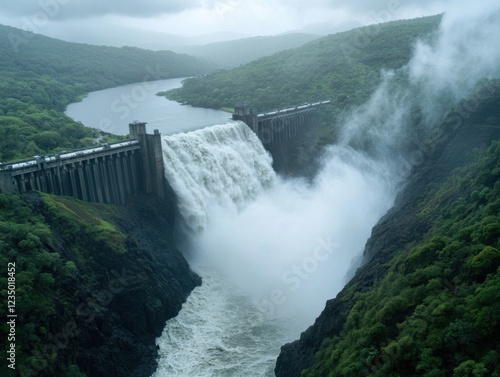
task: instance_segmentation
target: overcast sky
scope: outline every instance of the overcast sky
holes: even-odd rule
[[[292,31],[320,31],[319,25],[333,31],[342,30],[365,24],[382,22],[394,19],[411,18],[444,12],[452,0],[139,0],[50,0],[0,0],[1,8],[0,23],[67,40],[95,42],[99,35],[106,41],[124,34],[128,29],[137,31],[143,35],[152,31],[191,37],[220,32],[227,32],[250,36],[255,35],[272,35]]]

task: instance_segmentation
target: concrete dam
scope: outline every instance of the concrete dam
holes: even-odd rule
[[[0,190],[5,193],[20,193],[32,190],[59,195],[70,196],[86,201],[103,203],[124,204],[130,195],[139,192],[156,194],[161,197],[165,197],[165,181],[163,171],[163,163],[161,145],[161,136],[156,129],[153,135],[146,134],[146,123],[135,122],[129,125],[131,140],[47,156],[36,156],[32,159],[1,165],[0,170]]]
[[[34,190],[57,195],[71,196],[84,201],[115,204],[125,204],[128,198],[135,193],[153,194],[164,198],[168,189],[168,183],[165,178],[165,170],[163,158],[161,134],[155,129],[153,134],[147,134],[145,122],[134,122],[129,125],[130,140],[47,156],[36,156],[30,159],[4,164],[0,163],[0,190],[4,193],[21,193]],[[256,114],[246,106],[236,107],[233,119],[245,122],[255,133],[267,149],[286,142],[297,136],[302,128],[306,125],[310,113],[321,105],[327,104],[331,101],[322,101],[269,112]]]

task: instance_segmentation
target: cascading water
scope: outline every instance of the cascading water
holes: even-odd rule
[[[187,241],[182,246],[192,267],[203,279],[203,284],[192,292],[177,317],[167,322],[163,334],[157,341],[159,348],[159,362],[155,376],[272,376],[276,358],[282,344],[296,338],[320,313],[326,300],[333,297],[342,287],[353,258],[360,254],[374,224],[391,205],[394,194],[394,184],[384,165],[372,160],[348,147],[332,147],[328,150],[323,169],[313,184],[298,180],[282,179],[273,172],[270,157],[255,134],[244,123],[233,122],[164,138],[164,157],[167,179],[178,196],[180,212],[184,220]]]
[[[276,177],[271,165],[272,160],[255,134],[246,126],[242,123],[230,123],[210,127],[190,133],[183,133],[170,136],[164,139],[163,152],[167,179],[180,199],[179,204],[180,211],[186,223],[191,229],[199,231],[205,229],[208,223],[208,210],[215,205],[230,211],[236,211],[242,208],[244,204],[253,199],[267,187],[272,185]]]

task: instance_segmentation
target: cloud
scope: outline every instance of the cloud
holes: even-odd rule
[[[404,18],[411,18],[443,12],[451,0],[420,1],[412,0],[370,0],[310,0],[306,2],[302,0],[144,0],[140,2],[132,0],[113,2],[98,0],[26,0],[20,1],[0,0],[2,11],[0,15],[0,23],[61,39],[89,43],[120,45],[124,43],[147,47],[149,37],[143,38],[143,42],[131,42],[139,37],[124,42],[120,30],[127,30],[126,34],[144,35],[145,32],[166,33],[192,37],[221,32],[228,32],[249,35],[271,35],[298,30],[319,34],[329,34],[368,24],[384,22]],[[102,41],[93,37],[103,35]]]
[[[181,12],[187,9],[199,7],[203,4],[210,5],[216,1],[186,0],[144,0],[140,1],[130,0],[122,0],[118,2],[109,2],[98,0],[39,0],[13,1],[1,0],[2,8],[3,13],[13,16],[30,17],[40,12],[44,12],[52,18],[59,20],[85,18],[107,15],[117,15],[135,17],[152,17],[165,14],[173,14]]]
[[[369,1],[363,0],[332,0],[328,2],[331,6],[338,8],[342,7],[349,8],[354,11],[375,11],[389,8],[394,9],[406,7],[412,7],[416,6],[423,7],[427,7],[435,5],[437,3],[449,3],[449,0],[403,0],[373,0]]]
[[[425,1],[409,0],[403,3],[398,0],[376,0],[368,2],[364,0],[349,1],[345,0],[311,0],[307,2],[296,0],[277,0],[271,1],[251,0],[143,0],[139,2],[134,0],[122,0],[118,2],[108,2],[100,0],[30,0],[20,1],[0,0],[3,15],[29,17],[39,12],[45,12],[55,20],[82,19],[110,15],[125,16],[133,18],[150,18],[158,16],[177,14],[187,10],[203,10],[213,12],[214,15],[234,12],[238,13],[260,9],[268,11],[272,14],[286,9],[288,14],[293,14],[297,17],[318,11],[339,11],[350,13],[354,18],[365,17],[369,13],[384,11],[388,9],[392,11],[411,8],[420,9],[428,7],[436,8],[436,4],[448,3],[448,0],[433,1],[429,0]],[[275,21],[280,21],[278,16]]]

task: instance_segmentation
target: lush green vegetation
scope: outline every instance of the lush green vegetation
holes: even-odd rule
[[[6,270],[9,263],[15,263],[16,323],[16,366],[23,376],[39,375],[83,377],[75,363],[80,352],[77,339],[81,333],[97,333],[96,329],[88,330],[104,312],[101,308],[109,298],[98,296],[114,278],[101,276],[102,270],[95,260],[106,258],[118,258],[127,253],[127,236],[104,217],[124,218],[120,208],[79,202],[72,199],[40,195],[19,196],[0,194],[0,263]],[[96,130],[87,128],[63,114],[66,106],[88,92],[127,83],[204,74],[214,68],[200,59],[167,52],[154,52],[133,48],[119,48],[101,47],[63,42],[0,25],[0,149],[0,161],[5,161],[93,145],[102,134]],[[7,318],[8,276],[5,270],[0,277],[0,316]],[[9,330],[8,323],[4,320],[0,326],[2,354],[6,354]],[[8,375],[7,363],[3,362],[0,371],[0,376]],[[108,135],[108,141],[113,140],[113,135]]]
[[[134,82],[198,75],[210,72],[214,67],[200,59],[167,51],[155,52],[129,47],[119,48],[101,47],[65,42],[25,32],[17,29],[0,25],[0,49],[2,56],[0,62],[0,161],[4,161],[44,154],[63,149],[70,149],[93,145],[98,135],[98,131],[87,128],[62,114],[68,104],[75,101],[85,93],[96,90]]]
[[[479,158],[470,166],[458,172],[441,187],[427,196],[420,206],[419,216],[431,225],[431,229],[423,239],[400,251],[390,262],[389,272],[368,290],[362,293],[351,293],[354,304],[340,335],[324,341],[322,348],[316,355],[315,366],[303,373],[303,377],[326,376],[445,376],[464,377],[500,376],[500,346],[497,339],[500,329],[500,142],[496,140],[486,152],[477,152]]]
[[[68,348],[68,344],[87,326],[86,318],[89,314],[89,305],[99,306],[101,298],[92,295],[102,291],[102,282],[98,281],[99,268],[94,260],[101,255],[120,255],[126,252],[126,236],[111,223],[102,219],[117,211],[116,207],[84,203],[71,199],[42,194],[23,199],[16,195],[0,195],[0,264],[6,268],[9,262],[15,263],[15,310],[17,315],[15,340],[16,348],[16,365],[23,375],[31,376],[30,372],[44,371],[42,375],[60,375],[77,377],[81,375],[75,365],[61,365],[61,354],[78,351],[77,347]],[[2,303],[0,314],[5,319],[7,314],[8,277],[5,272],[0,275],[0,299]],[[0,326],[3,341],[0,348],[5,350],[9,328],[5,320]],[[0,374],[6,377],[8,370],[4,361]],[[81,305],[90,299],[90,303]]]
[[[183,87],[166,93],[168,98],[196,106],[215,108],[223,108],[246,104],[258,111],[264,111],[327,99],[331,99],[331,104],[321,108],[317,118],[300,138],[287,146],[290,165],[286,172],[292,175],[312,175],[318,169],[315,157],[322,148],[337,141],[338,129],[336,121],[338,115],[352,107],[364,103],[370,96],[381,81],[381,70],[396,69],[405,65],[411,57],[414,43],[419,39],[431,38],[440,23],[441,15],[419,19],[393,22],[361,28],[317,39],[300,47],[257,60],[245,65],[231,70],[219,72],[206,76],[186,80]]]
[[[400,21],[362,28],[321,38],[295,49],[282,52],[250,63],[244,66],[227,71],[220,72],[200,78],[186,80],[183,88],[175,89],[168,93],[169,98],[197,106],[215,108],[230,107],[244,103],[260,111],[329,98],[333,101],[331,111],[339,111],[349,105],[359,104],[365,101],[379,82],[381,69],[399,68],[409,61],[413,45],[417,38],[426,36],[436,28],[440,21],[440,15],[408,21]]]
[[[496,142],[486,151],[478,152],[476,162],[458,173],[442,187],[430,193],[421,205],[419,215],[432,226],[424,240],[411,245],[392,259],[389,273],[364,293],[351,293],[355,304],[340,336],[325,341],[322,349],[316,356],[316,364],[303,376],[412,376],[500,376],[500,350],[496,336],[500,331],[500,218],[500,142]],[[101,297],[95,295],[106,283],[99,280],[96,258],[105,254],[115,258],[127,254],[127,237],[108,218],[120,218],[124,216],[117,207],[82,203],[72,199],[41,195],[16,196],[0,194],[0,265],[16,262],[17,364],[49,375],[82,376],[74,362],[78,353],[77,331],[85,328],[89,314],[100,317]],[[15,52],[9,39],[9,33],[23,34],[18,30],[0,26],[0,161],[94,144],[97,133],[71,120],[62,113],[66,105],[88,91],[131,82],[205,73],[205,66],[198,60],[165,52],[152,53],[140,49],[96,47],[66,43],[34,35]],[[321,127],[308,136],[313,142],[293,141],[312,146],[296,158],[317,152],[318,146],[333,142],[335,127],[331,119],[346,107],[359,104],[366,100],[379,81],[380,68],[399,68],[409,60],[413,40],[431,32],[438,24],[440,16],[361,29],[320,39],[295,50],[283,52],[237,69],[187,81],[184,89],[168,93],[172,98],[195,105],[220,108],[245,103],[262,110],[326,98],[334,100],[321,117]],[[7,302],[7,275],[1,274],[1,302]],[[5,322],[0,325],[3,340],[9,329]],[[75,310],[82,302],[90,303],[81,312]],[[6,305],[0,307],[0,316],[6,318]],[[0,369],[0,375],[7,375],[7,369]]]

